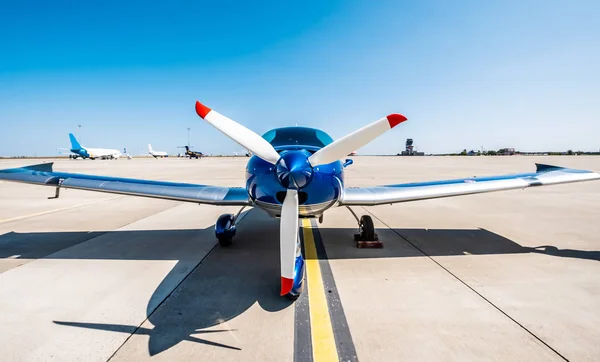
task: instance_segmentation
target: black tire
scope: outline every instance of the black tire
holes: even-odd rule
[[[363,215],[360,220],[361,226],[361,234],[363,240],[366,241],[374,241],[375,239],[375,230],[374,225],[372,219],[369,215]]]
[[[220,236],[222,237],[218,237],[218,241],[221,247],[228,247],[232,245],[233,243],[233,239],[232,237]]]

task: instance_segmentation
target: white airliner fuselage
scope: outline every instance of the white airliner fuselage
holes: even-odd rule
[[[99,158],[102,159],[117,159],[122,156],[121,152],[115,149],[91,148],[85,147],[80,145],[73,134],[70,133],[69,135],[71,143],[71,147],[70,152],[73,153],[69,156],[72,158],[76,158],[80,157],[86,159],[86,158],[93,159]]]
[[[90,156],[90,158],[111,159],[116,159],[120,158],[122,154],[119,150],[113,149],[93,148],[89,148],[83,147],[88,153]]]
[[[168,157],[168,153],[163,151],[154,151],[150,143],[148,146],[149,154],[156,158],[159,158]]]

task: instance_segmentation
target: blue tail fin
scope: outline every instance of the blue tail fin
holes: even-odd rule
[[[71,133],[69,133],[69,136],[71,144],[73,150],[78,150],[82,149],[82,148],[78,141],[76,140],[75,136]]]

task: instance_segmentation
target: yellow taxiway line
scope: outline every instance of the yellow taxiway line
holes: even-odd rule
[[[326,361],[339,361],[333,330],[320,267],[314,238],[311,224],[308,219],[302,219],[303,236],[306,258],[307,285],[308,291],[309,306],[313,359],[315,362]]]

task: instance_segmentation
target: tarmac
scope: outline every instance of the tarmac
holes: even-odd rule
[[[357,249],[352,236],[357,230],[355,218],[344,207],[326,211],[323,224],[304,219],[301,233],[307,261],[307,289],[295,303],[279,296],[279,222],[257,208],[243,212],[233,247],[218,247],[214,234],[214,223],[221,213],[236,213],[238,209],[64,189],[56,200],[52,188],[0,182],[0,360],[5,361],[398,361],[599,361],[600,351],[600,181],[354,209],[357,214],[371,214],[384,249]],[[600,157],[586,156],[435,157],[358,157],[347,169],[346,185],[360,186],[534,171],[536,162],[600,171]],[[127,177],[243,187],[246,157],[215,157],[198,160],[179,159],[59,160],[54,170]],[[41,162],[29,160],[0,160],[0,169]]]

